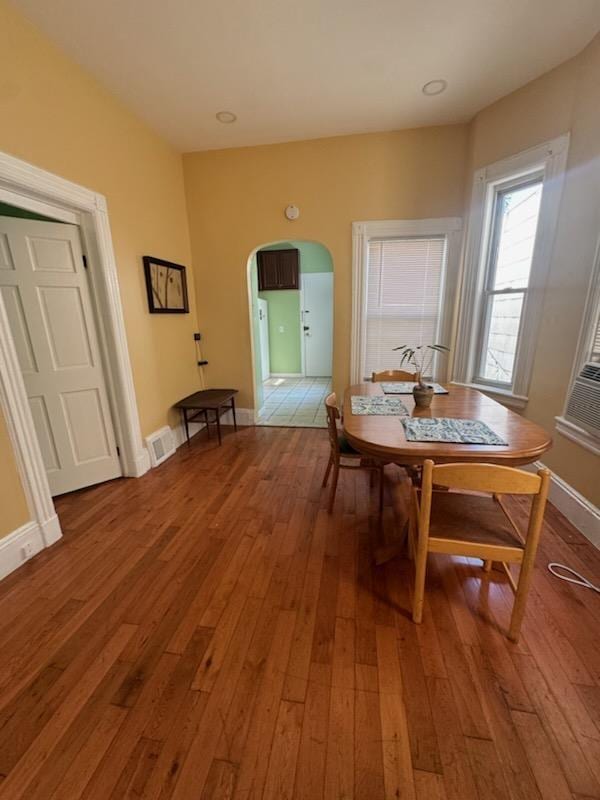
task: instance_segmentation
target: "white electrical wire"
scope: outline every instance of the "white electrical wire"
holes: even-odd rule
[[[548,569],[555,577],[593,590],[596,592],[600,593],[600,587],[596,586],[579,573],[567,566],[556,562],[552,562],[548,564]],[[557,568],[577,577],[569,577],[556,571]]]
[[[203,361],[201,342],[197,340],[195,341],[197,362]],[[205,384],[204,369],[203,365],[198,364],[200,379],[201,386],[203,390],[206,388]]]

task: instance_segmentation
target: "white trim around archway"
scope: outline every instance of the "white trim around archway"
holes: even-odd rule
[[[104,196],[6,154],[0,153],[0,201],[80,226],[84,250],[88,259],[90,280],[110,402],[124,476],[139,477],[150,468],[149,455],[143,444],[127,343],[106,201]],[[3,300],[0,295],[0,404],[5,417],[32,519],[18,531],[31,541],[33,553],[59,540],[62,534],[51,496]],[[0,562],[0,575],[5,571]]]

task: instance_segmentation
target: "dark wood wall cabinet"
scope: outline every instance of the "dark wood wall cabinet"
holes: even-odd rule
[[[299,289],[299,249],[283,249],[281,250],[266,250],[257,252],[258,281],[259,291],[293,289]]]

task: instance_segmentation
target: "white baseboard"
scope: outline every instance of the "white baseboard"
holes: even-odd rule
[[[247,426],[255,426],[255,416],[254,409],[240,408],[236,408],[236,417],[237,425],[242,427]],[[229,425],[233,425],[233,417],[231,411],[228,411],[222,418],[224,424]]]
[[[255,426],[255,414],[254,409],[240,408],[236,408],[236,419],[238,427],[251,426]],[[171,428],[176,450],[187,441],[184,423],[181,423]],[[190,435],[191,439],[198,433],[206,427],[204,422],[189,422],[188,424]],[[232,412],[230,410],[222,416],[221,421],[223,425],[233,425],[233,419]],[[211,429],[211,436],[216,436],[216,432],[213,425]]]
[[[596,548],[600,549],[600,509],[588,500],[559,476],[552,472],[549,496],[550,501]],[[536,471],[546,466],[540,461],[522,468],[529,471]]]
[[[187,442],[184,424],[182,423],[171,429],[172,430],[176,448],[178,448]],[[205,423],[190,422],[188,425],[190,434],[190,438],[194,437],[200,431],[205,428]]]
[[[27,523],[0,539],[0,580],[5,577],[46,547],[50,542],[46,542],[39,524],[33,521]],[[23,548],[29,548],[26,555]],[[59,528],[59,537],[60,539],[60,526]]]
[[[304,373],[270,373],[270,378],[280,378],[278,377],[287,378],[299,378],[304,377]]]
[[[150,455],[147,449],[143,446],[140,450],[131,469],[124,469],[124,477],[133,477],[138,478],[145,474],[151,467],[151,462]]]

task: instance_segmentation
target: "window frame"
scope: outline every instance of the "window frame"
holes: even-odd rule
[[[577,346],[573,361],[573,366],[565,397],[562,414],[554,418],[557,432],[595,454],[600,456],[600,441],[590,432],[578,426],[565,418],[568,403],[574,383],[584,364],[591,359],[595,334],[600,322],[600,237],[596,246],[594,259]]]
[[[456,336],[453,383],[481,389],[509,405],[524,407],[527,403],[543,303],[543,295],[551,257],[568,152],[569,133],[475,171],[462,267],[462,284]],[[481,354],[483,350],[483,330],[484,294],[489,276],[489,259],[498,192],[542,177],[542,196],[528,285],[524,293],[516,352],[511,383],[486,380],[479,375]]]
[[[440,290],[440,310],[438,326],[439,338],[449,343],[452,339],[454,295],[457,284],[460,262],[462,219],[457,217],[414,220],[387,220],[352,222],[353,250],[352,315],[350,380],[352,384],[364,382],[363,368],[366,344],[368,258],[369,242],[373,240],[417,237],[444,237],[446,241],[445,261],[442,270]],[[435,368],[433,377],[437,377]]]
[[[485,273],[482,280],[480,316],[478,324],[478,351],[475,355],[473,376],[476,383],[511,391],[514,381],[495,381],[484,377],[485,348],[488,337],[493,298],[499,295],[518,294],[524,296],[521,309],[513,371],[514,375],[523,335],[523,321],[527,308],[527,302],[531,280],[531,268],[526,283],[523,287],[498,290],[492,288],[497,272],[500,235],[501,205],[499,201],[500,197],[515,188],[522,188],[542,182],[544,177],[542,170],[494,184],[493,198],[487,237],[489,241],[483,266]],[[536,225],[536,241],[534,245],[534,253],[537,241],[540,216]]]

